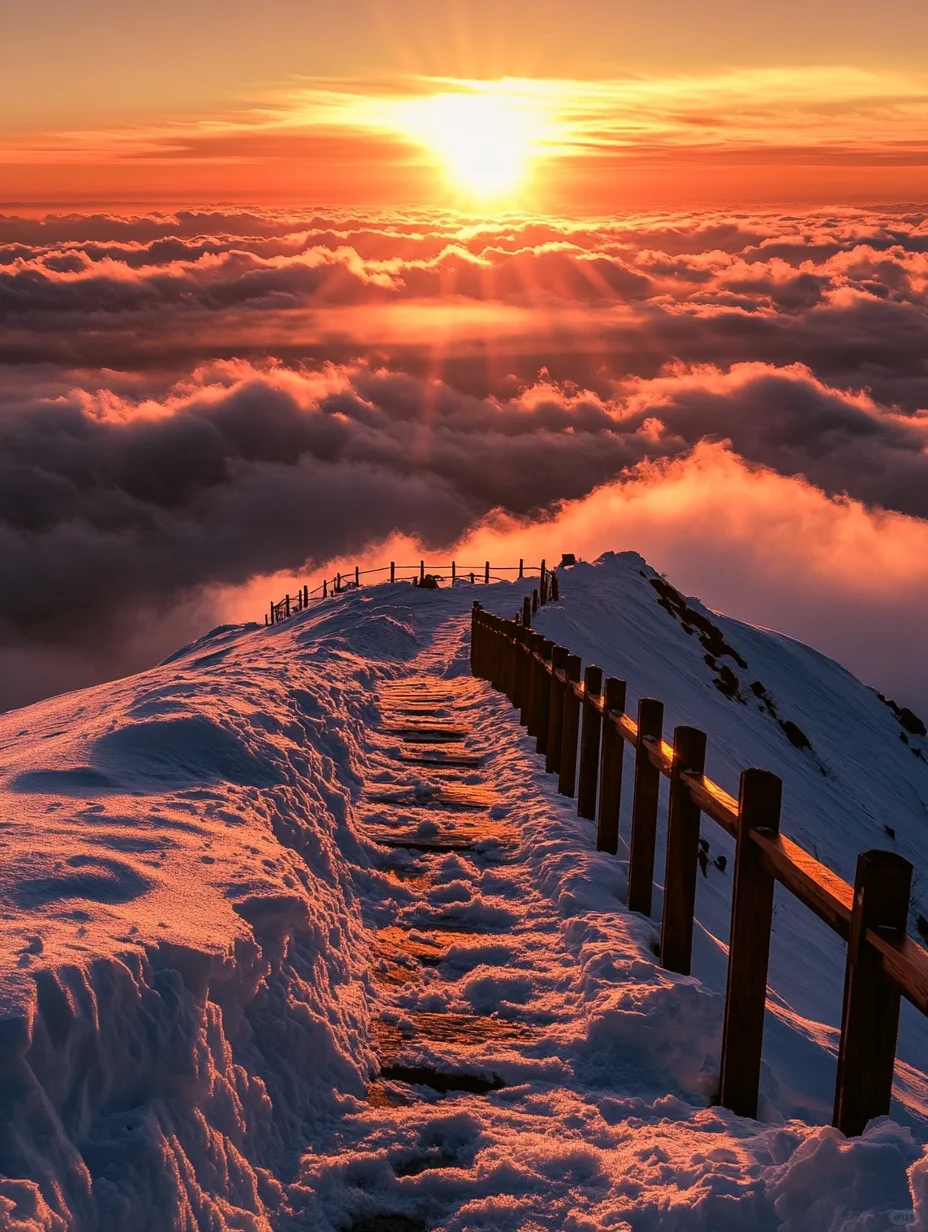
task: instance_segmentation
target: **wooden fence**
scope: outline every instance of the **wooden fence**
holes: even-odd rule
[[[478,566],[452,562],[442,565],[427,564],[423,559],[416,565],[404,565],[393,562],[385,566],[364,570],[355,565],[343,573],[339,572],[324,580],[311,590],[307,584],[299,587],[294,595],[287,594],[282,600],[270,602],[269,612],[265,614],[265,625],[275,624],[306,609],[313,602],[317,602],[361,586],[363,578],[369,580],[375,575],[389,575],[389,582],[422,582],[429,576],[452,583],[488,584],[509,579],[502,576],[515,574],[518,579],[535,574],[534,566],[527,566],[521,558],[516,566],[491,566],[490,561]],[[553,588],[556,599],[557,574],[547,568],[544,560],[538,568],[540,603],[546,602]],[[387,581],[385,577],[376,580]]]
[[[663,740],[663,703],[649,697],[639,700],[637,721],[625,712],[626,684],[589,665],[581,677],[581,660],[532,629],[530,606],[511,621],[490,614],[475,602],[472,620],[471,671],[508,695],[563,794],[577,798],[577,814],[596,822],[597,850],[617,853],[626,743],[634,749],[631,834],[629,838],[628,907],[650,915],[661,774],[670,780],[660,960],[665,969],[690,973],[701,813],[709,817],[736,839],[728,970],[718,1102],[741,1115],[755,1117],[757,1112],[774,890],[777,881],[848,943],[833,1123],[848,1136],[860,1134],[871,1118],[889,1113],[901,996],[928,1015],[928,954],[905,934],[913,866],[896,853],[874,849],[859,855],[853,887],[780,832],[781,780],[763,769],[744,770],[737,801],[704,775],[707,734],[688,725],[675,728],[672,746]]]

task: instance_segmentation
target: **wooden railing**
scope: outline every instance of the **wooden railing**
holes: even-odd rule
[[[475,602],[472,616],[471,671],[508,695],[564,796],[576,796],[578,815],[596,822],[597,850],[617,853],[626,743],[635,750],[628,871],[628,907],[650,915],[661,775],[670,780],[660,959],[665,969],[690,974],[701,813],[709,817],[736,839],[728,968],[718,1102],[739,1114],[756,1118],[775,881],[782,885],[848,943],[833,1123],[847,1135],[861,1134],[870,1118],[889,1113],[901,996],[928,1015],[928,954],[905,934],[913,867],[895,852],[872,850],[859,855],[853,887],[780,832],[781,780],[763,769],[744,769],[737,801],[704,775],[707,734],[691,726],[676,727],[672,746],[663,739],[663,703],[649,697],[639,700],[637,720],[625,713],[626,684],[589,665],[581,677],[581,660],[532,629],[527,607],[512,621],[490,614]]]
[[[430,576],[440,581],[467,582],[474,584],[487,584],[509,579],[502,576],[515,574],[518,579],[536,574],[534,566],[528,566],[521,558],[516,566],[492,566],[488,561],[479,566],[463,564],[452,561],[448,564],[432,565],[422,560],[416,565],[404,565],[393,562],[385,566],[362,570],[357,565],[323,580],[312,589],[306,584],[298,587],[296,593],[270,603],[269,612],[265,614],[265,625],[275,624],[308,608],[312,602],[317,602],[360,587],[362,578],[370,580],[375,575],[389,575],[389,582],[416,582],[421,584]],[[545,561],[541,561],[538,571],[541,602],[546,602],[553,586],[556,599],[557,577],[555,571],[547,569]]]

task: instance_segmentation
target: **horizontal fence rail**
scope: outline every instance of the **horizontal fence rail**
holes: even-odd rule
[[[428,584],[429,579],[436,583],[488,584],[511,579],[503,576],[515,574],[517,579],[535,576],[536,568],[520,559],[517,565],[492,565],[489,561],[477,566],[453,561],[447,564],[429,564],[423,560],[413,566],[391,562],[387,565],[363,570],[356,565],[345,571],[335,573],[332,578],[326,578],[312,589],[306,584],[299,586],[293,595],[288,593],[283,599],[271,602],[264,619],[266,625],[276,624],[308,608],[311,602],[318,602],[362,586],[362,578],[370,579],[375,575],[389,575],[389,582],[411,582],[417,584]],[[537,569],[539,580],[539,600],[542,605],[550,598],[557,598],[557,574],[547,568],[544,560]],[[376,579],[386,581],[387,577]]]
[[[581,660],[532,629],[529,606],[509,621],[473,605],[470,670],[510,698],[563,795],[578,797],[578,814],[595,822],[597,850],[617,853],[625,744],[634,750],[628,881],[628,908],[650,915],[661,776],[670,780],[660,960],[665,969],[690,974],[701,814],[708,816],[736,840],[729,953],[718,1103],[743,1116],[757,1116],[774,888],[777,881],[848,943],[833,1123],[848,1136],[862,1133],[869,1119],[889,1113],[901,996],[928,1016],[928,954],[905,934],[913,867],[897,853],[875,850],[860,854],[853,887],[780,832],[781,780],[763,769],[743,770],[737,800],[704,775],[707,735],[693,727],[676,727],[672,745],[663,739],[663,704],[653,698],[640,698],[636,720],[625,712],[626,684],[589,665],[581,676]]]

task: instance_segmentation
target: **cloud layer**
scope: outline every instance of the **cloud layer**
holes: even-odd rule
[[[677,491],[677,507],[697,508],[697,485],[672,486],[671,475],[713,473],[732,499],[715,506],[701,544],[686,535],[688,558],[704,560],[706,581],[733,607],[708,538],[745,557],[740,519],[744,484],[779,494],[750,525],[757,558],[804,579],[794,610],[813,610],[822,580],[814,544],[777,533],[798,493],[820,503],[830,527],[867,516],[917,575],[912,549],[928,518],[928,214],[913,209],[862,213],[625,216],[596,226],[516,219],[486,227],[438,214],[429,217],[191,213],[130,219],[96,215],[0,221],[0,635],[19,674],[8,676],[0,705],[140,666],[214,614],[218,598],[262,575],[303,572],[397,534],[443,551],[492,518],[506,517],[514,540],[541,521],[553,538],[602,507],[602,491]],[[666,521],[663,554],[672,558],[684,523]],[[872,671],[892,675],[884,654]]]

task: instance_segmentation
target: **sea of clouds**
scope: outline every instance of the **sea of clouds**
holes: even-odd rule
[[[808,640],[916,709],[928,709],[928,312],[928,211],[911,209],[809,213],[634,215],[593,224],[511,219],[485,225],[439,214],[370,216],[212,211],[127,217],[102,214],[0,219],[0,708],[145,667],[220,619],[256,617],[291,578],[310,581],[332,560],[379,563],[397,551],[512,556],[635,547],[683,587],[731,613]]]

